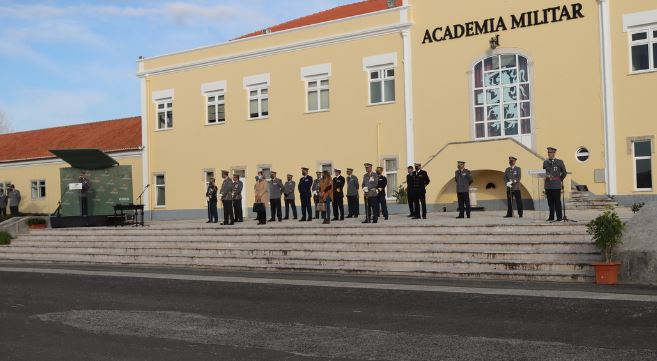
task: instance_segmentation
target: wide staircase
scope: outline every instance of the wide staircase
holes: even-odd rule
[[[593,280],[592,262],[600,260],[600,255],[594,247],[582,224],[435,225],[417,224],[380,224],[375,227],[341,223],[325,227],[315,224],[277,224],[264,226],[211,227],[198,223],[192,224],[176,223],[155,225],[141,228],[50,229],[19,236],[8,246],[0,247],[0,261],[27,262],[200,267],[228,270],[279,271],[314,271],[362,274],[456,278],[587,282]]]
[[[587,191],[581,191],[573,190],[570,199],[566,201],[566,207],[570,210],[602,210],[609,206],[618,207],[618,202],[614,199],[605,195],[597,195]]]

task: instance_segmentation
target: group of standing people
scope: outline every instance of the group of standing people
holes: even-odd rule
[[[243,222],[242,199],[242,195],[243,183],[240,179],[238,174],[234,174],[231,179],[228,171],[221,171],[223,181],[220,189],[216,184],[216,178],[209,179],[209,183],[206,192],[206,198],[208,205],[208,223],[218,223],[218,202],[221,198],[224,219],[222,225],[233,225],[237,223]]]
[[[0,219],[4,219],[7,218],[7,207],[9,207],[9,211],[11,216],[19,216],[19,205],[21,201],[21,194],[19,190],[17,190],[13,184],[9,184],[7,188],[7,192],[5,193],[4,189],[0,189]]]

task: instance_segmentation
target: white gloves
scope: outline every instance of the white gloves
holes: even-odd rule
[[[506,183],[506,186],[509,188],[511,188],[513,183],[514,182],[510,181]]]
[[[363,187],[363,192],[366,193],[370,190],[369,189],[368,187]]]

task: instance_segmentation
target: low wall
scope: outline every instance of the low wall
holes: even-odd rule
[[[623,245],[619,248],[616,259],[622,263],[620,276],[621,282],[627,283],[653,285],[657,285],[657,202],[650,202],[645,205],[634,217],[627,222],[626,230],[623,239]]]

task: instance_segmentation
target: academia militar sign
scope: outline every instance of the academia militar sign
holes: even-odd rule
[[[502,16],[495,18],[491,18],[480,21],[475,21],[430,29],[426,29],[422,44],[438,42],[492,33],[547,24],[584,18],[582,11],[584,6],[580,3],[575,3],[570,5],[566,5],[525,12],[518,14],[514,14],[509,17]]]

